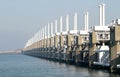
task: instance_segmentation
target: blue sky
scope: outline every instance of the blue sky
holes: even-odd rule
[[[25,44],[28,39],[34,35],[34,33],[41,29],[43,27],[50,22],[52,22],[56,19],[58,20],[60,16],[63,16],[64,20],[67,13],[68,14],[70,15],[70,20],[72,21],[74,13],[77,12],[78,14],[78,29],[81,29],[84,25],[84,17],[83,13],[86,11],[88,11],[90,16],[89,17],[90,20],[89,23],[90,26],[97,25],[99,25],[99,4],[104,3],[105,3],[106,7],[106,24],[110,23],[113,19],[115,19],[120,18],[120,13],[119,6],[120,0],[0,0],[0,50],[4,50],[15,49],[24,47]],[[71,21],[70,26],[74,25],[73,24]],[[65,26],[64,24],[63,26]]]

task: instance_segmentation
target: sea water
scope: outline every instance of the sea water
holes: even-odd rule
[[[47,60],[34,57],[24,55],[20,54],[1,54],[0,57],[0,77],[120,77],[120,75],[115,74],[111,74],[106,70],[96,70],[90,69],[86,67],[81,67],[73,65],[70,65],[63,63],[56,62]]]

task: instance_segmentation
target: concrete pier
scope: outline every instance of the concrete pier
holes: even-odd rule
[[[113,24],[110,28],[110,40],[111,38],[110,45],[110,71],[112,72],[116,71],[117,67],[118,64],[119,66],[120,62],[120,36],[119,35],[120,31],[120,27],[119,20],[118,20],[114,23]]]

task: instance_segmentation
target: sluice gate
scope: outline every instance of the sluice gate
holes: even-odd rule
[[[110,69],[110,72],[114,72],[118,70],[120,70],[120,35],[119,37],[120,29],[120,19],[115,20],[110,24],[106,26],[105,23],[105,6],[106,5],[102,4],[100,6],[100,25],[96,26],[93,26],[90,30],[89,27],[89,14],[87,11],[84,15],[85,19],[84,27],[85,26],[83,30],[81,29],[80,31],[78,28],[77,19],[77,14],[76,12],[73,18],[74,22],[73,28],[72,30],[68,27],[70,27],[69,22],[69,15],[66,16],[66,21],[65,28],[63,25],[63,18],[61,15],[59,22],[59,32],[58,29],[58,22],[56,19],[54,23],[53,22],[48,24],[48,26],[46,26],[38,32],[29,40],[28,41],[23,49],[23,54],[42,58],[56,61],[68,63],[73,64],[87,64],[88,67],[93,68],[97,66],[102,67],[106,67]],[[65,29],[64,31],[63,28]]]

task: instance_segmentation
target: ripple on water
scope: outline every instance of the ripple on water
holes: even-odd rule
[[[106,71],[96,70],[92,70],[87,68],[75,66],[73,65],[67,65],[63,63],[61,63],[45,60],[38,58],[36,58],[24,55],[17,55],[13,54],[15,55],[0,55],[0,77],[112,77],[110,76],[115,77],[120,77],[120,75],[111,74],[111,75]]]

